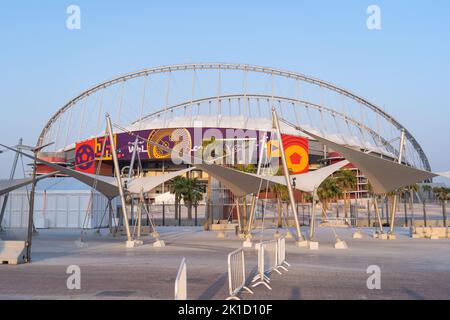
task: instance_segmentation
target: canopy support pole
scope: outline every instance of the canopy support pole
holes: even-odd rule
[[[34,157],[33,166],[32,183],[32,187],[30,196],[29,201],[29,210],[28,225],[27,232],[26,253],[26,257],[25,262],[30,263],[31,261],[31,255],[32,237],[34,229],[34,216],[33,218],[34,211],[35,195],[37,180],[37,162],[38,152],[46,146],[42,146],[33,149]]]
[[[312,205],[311,217],[310,226],[310,241],[313,241],[315,234],[315,220],[316,222],[315,213],[316,201],[318,200],[317,189],[316,187],[313,192]]]
[[[382,222],[381,218],[378,203],[378,199],[377,201],[376,197],[373,197],[373,203],[375,211],[379,225],[380,232],[381,234],[384,233],[383,228]]]
[[[240,206],[238,198],[235,199],[235,204],[237,212],[237,218],[238,222],[239,234],[243,233],[242,232],[241,217],[240,210]]]
[[[247,240],[251,240],[251,233],[253,225],[254,216],[255,216],[257,202],[259,198],[259,194],[255,194],[257,195],[253,195],[252,199],[250,215],[248,223],[246,232],[246,236]],[[257,174],[258,175],[262,174],[261,173],[261,168],[264,154],[264,150],[266,145],[266,137],[265,133],[261,144],[261,140],[260,143],[260,153],[258,161]]]
[[[113,234],[113,212],[112,203],[112,199],[108,198],[108,202],[109,216],[108,222],[110,233],[111,234]]]
[[[279,144],[279,147],[281,155],[284,174],[291,204],[295,220],[297,235],[297,245],[298,245],[305,240],[301,232],[296,205],[295,203],[294,194],[290,177],[289,170],[287,165],[285,152],[282,139],[280,126],[277,113],[274,107],[272,107],[273,124],[277,132],[277,136]]]
[[[35,193],[36,185],[37,157],[37,151],[35,151],[35,158],[33,166],[33,178],[31,192],[29,202],[29,209],[28,226],[27,230],[26,257],[26,262],[29,263],[31,262],[31,252],[32,238],[34,221],[33,217],[34,211],[34,205]]]
[[[6,209],[7,204],[9,197],[9,193],[4,195],[1,211],[0,216],[0,232],[4,231],[2,227],[2,224],[4,216]],[[18,162],[19,158],[19,153],[16,153],[14,158],[13,165],[11,171],[10,177],[10,181],[14,180],[14,178]],[[19,146],[22,145],[23,141],[23,140],[21,137],[19,140]]]
[[[127,209],[124,190],[119,165],[114,137],[111,119],[109,115],[110,114],[106,114],[107,134],[109,134],[110,142],[112,153],[115,173],[118,185],[121,202],[122,207],[123,223],[124,224],[127,236],[127,247],[134,247],[134,243],[132,240],[128,219]]]
[[[128,179],[131,179],[133,177],[133,173],[136,156],[137,152],[138,144],[138,138],[136,138],[134,143],[133,146],[133,151],[131,160],[130,165],[128,176]]]
[[[390,227],[390,231],[389,233],[393,235],[394,234],[395,222],[395,218],[397,207],[397,197],[398,199],[397,193],[396,193],[393,198],[392,210],[391,217]],[[403,156],[405,144],[405,129],[402,129],[401,131],[399,152],[398,163],[401,164]]]
[[[160,235],[157,230],[156,227],[154,220],[153,215],[150,214],[149,209],[150,208],[145,205],[145,199],[144,194],[142,189],[141,191],[139,201],[140,210],[141,214],[143,210],[147,216],[148,220],[150,223],[152,230],[151,235],[155,240],[154,244],[153,242],[153,247],[165,247],[165,241],[160,239]],[[144,244],[142,240],[139,240],[140,244]]]
[[[138,222],[137,240],[140,241],[141,241],[141,236],[142,220],[142,206],[146,205],[145,204],[144,197],[143,199],[143,195],[141,192],[141,197],[139,201],[140,203],[137,214],[138,214],[138,219],[137,224]]]

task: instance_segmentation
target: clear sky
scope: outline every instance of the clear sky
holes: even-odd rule
[[[383,107],[409,129],[421,144],[429,157],[434,171],[450,170],[449,138],[450,134],[450,0],[344,1],[233,1],[100,1],[75,0],[71,1],[31,1],[17,0],[2,3],[0,7],[0,73],[1,143],[15,144],[19,136],[23,136],[26,143],[33,144],[46,121],[60,106],[87,87],[122,73],[159,65],[192,62],[241,62],[282,68],[321,78],[354,91]],[[367,8],[371,3],[381,7],[382,30],[371,31],[366,28]],[[66,9],[71,3],[81,7],[81,30],[67,30],[66,25]],[[0,155],[0,178],[7,177],[11,161],[10,155]]]

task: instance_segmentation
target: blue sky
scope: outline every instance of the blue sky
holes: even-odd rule
[[[119,74],[147,67],[188,62],[241,62],[288,69],[324,79],[354,91],[383,107],[409,129],[425,149],[435,171],[450,170],[449,136],[450,102],[450,0],[422,1],[324,1],[99,1],[17,1],[1,4],[0,15],[0,105],[2,112],[0,127],[2,143],[14,144],[20,135],[31,145],[48,118],[65,102],[89,86]],[[366,27],[366,8],[372,4],[378,5],[382,11],[382,30],[370,32]],[[71,4],[79,5],[82,11],[82,30],[71,31],[66,28],[66,8]],[[9,155],[0,155],[0,179],[7,176],[11,160]]]

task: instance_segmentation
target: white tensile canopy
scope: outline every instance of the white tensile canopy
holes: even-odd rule
[[[439,173],[439,175],[446,178],[450,178],[450,170],[449,172]]]
[[[312,192],[320,186],[325,179],[331,175],[345,166],[349,164],[349,161],[345,160],[313,171],[311,171],[303,174],[291,175],[291,180],[295,179],[295,189],[306,192]],[[265,179],[278,184],[286,185],[285,178],[284,176],[261,176]]]
[[[250,194],[255,194],[259,192],[261,187],[263,188],[277,184],[286,185],[285,176],[273,176],[259,175],[247,173],[214,164],[205,164],[203,165],[196,165],[197,168],[206,172],[218,180],[233,192],[236,196],[244,196]],[[349,163],[346,159],[335,164],[313,171],[303,174],[291,175],[291,180],[295,178],[295,188],[301,191],[308,192],[312,192],[329,176]]]
[[[0,196],[2,196],[9,193],[13,191],[21,188],[33,183],[33,179],[31,178],[23,178],[25,179],[5,180],[0,181]],[[53,174],[47,174],[49,175],[44,175],[36,178],[36,182],[37,181],[53,176]]]
[[[372,185],[375,194],[385,194],[402,187],[405,187],[418,182],[437,177],[438,175],[434,173],[418,169],[401,164],[353,149],[349,147],[341,145],[322,137],[307,131],[302,130],[307,134],[313,138],[316,139],[335,151],[340,153],[345,158],[361,170],[363,174],[367,177]]]
[[[30,184],[32,183],[32,179],[28,178],[26,179],[8,180],[0,181],[0,196],[7,194],[15,190]]]
[[[214,164],[196,164],[196,168],[205,172],[221,182],[224,186],[231,190],[233,194],[239,197],[245,196],[245,195],[258,193],[261,184],[263,179],[257,176],[230,168]],[[270,182],[271,185],[274,184]]]
[[[109,199],[112,199],[119,196],[119,190],[115,181],[114,177],[99,176],[91,174],[84,173],[49,162],[38,158],[37,161],[59,172],[67,175],[74,178],[87,185],[91,187],[104,195]],[[22,152],[22,154],[30,158],[34,159],[35,158]]]
[[[42,163],[58,172],[68,175],[93,188],[107,197],[107,198],[112,199],[119,196],[119,190],[116,179],[113,177],[109,177],[84,173],[37,158],[38,163]],[[145,193],[149,192],[157,186],[170,180],[177,176],[182,175],[194,168],[189,168],[159,176],[151,177],[139,178],[128,181],[128,190],[134,194],[139,194],[143,191]],[[5,187],[3,188],[3,182],[0,186],[0,189],[5,189],[7,193],[28,184],[32,182],[31,178],[26,181],[20,181],[20,186],[12,189],[10,188],[11,183],[4,183]],[[19,153],[29,158],[34,159],[34,157],[25,153],[5,146],[9,149]],[[15,186],[19,185],[19,181],[11,184]],[[43,175],[40,179],[44,178]]]
[[[127,189],[130,193],[135,194],[140,194],[141,192],[145,193],[149,192],[160,185],[161,185],[178,176],[181,176],[193,170],[194,168],[185,169],[156,176],[147,177],[134,179],[127,182]]]

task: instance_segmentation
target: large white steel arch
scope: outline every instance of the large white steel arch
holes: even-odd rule
[[[271,68],[245,64],[219,63],[193,63],[165,66],[146,69],[139,71],[130,73],[117,77],[94,86],[77,96],[68,102],[53,115],[42,130],[38,141],[38,145],[43,145],[50,131],[53,130],[60,134],[60,130],[61,124],[59,123],[57,128],[54,128],[57,122],[72,108],[85,99],[120,83],[126,83],[134,79],[146,77],[159,74],[167,74],[170,76],[178,72],[189,71],[194,72],[208,70],[218,70],[218,77],[219,87],[216,98],[219,100],[223,96],[220,91],[220,87],[221,75],[228,71],[230,72],[239,71],[244,73],[245,82],[247,81],[247,75],[251,73],[265,74],[271,77],[276,77],[290,79],[326,90],[350,100],[366,110],[374,114],[391,125],[399,131],[405,129],[406,138],[419,159],[419,166],[427,170],[431,170],[430,164],[421,146],[409,131],[393,117],[376,105],[370,102],[364,98],[350,91],[325,81],[298,73]],[[335,114],[346,121],[351,119],[355,122],[359,123],[358,127],[363,127],[368,128],[369,126],[349,115],[341,114],[335,110]],[[334,108],[326,103],[316,103],[310,100],[310,104],[318,107],[327,112]],[[236,95],[248,96],[246,89],[246,84],[244,82],[241,92],[235,92]],[[279,93],[276,98],[272,87],[272,98],[281,99],[292,99],[292,97],[279,95]],[[376,133],[379,137],[383,137],[382,133],[377,131],[372,124],[369,134]],[[171,106],[167,105],[162,109],[166,110]],[[385,143],[391,140],[384,137]],[[170,88],[170,81],[167,86]]]

